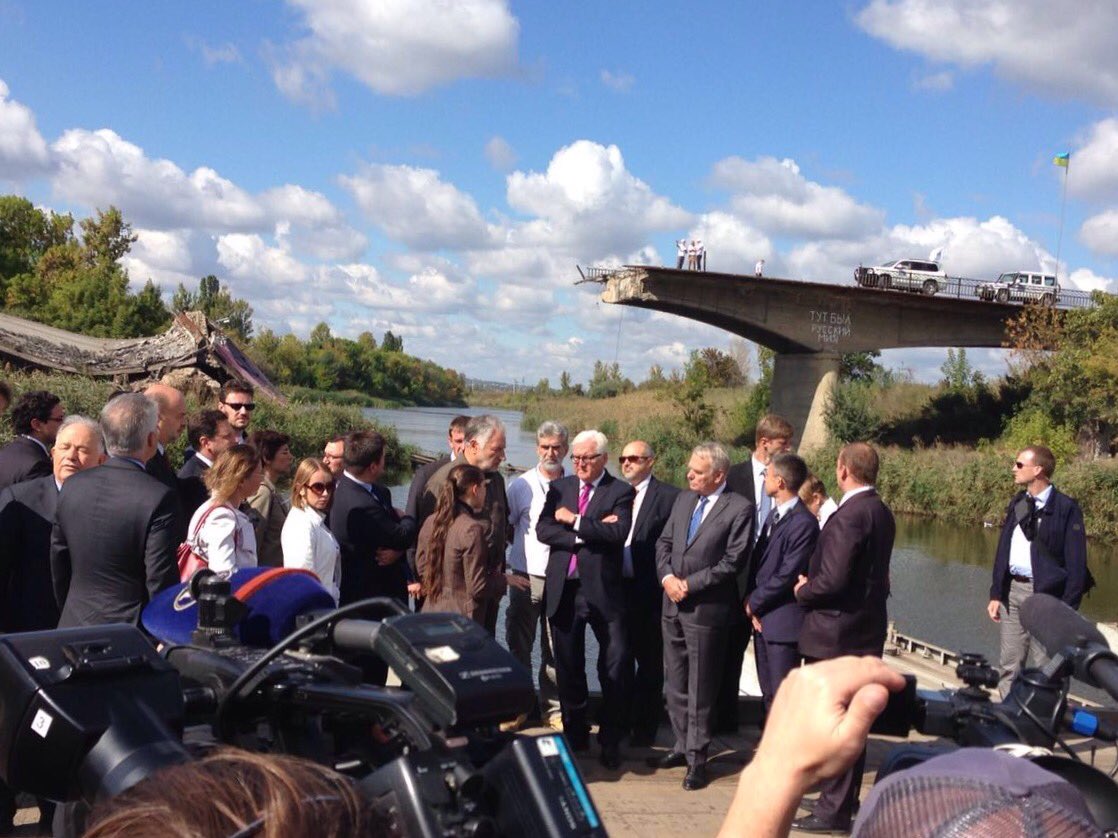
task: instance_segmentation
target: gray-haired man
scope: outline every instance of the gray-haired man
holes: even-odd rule
[[[506,613],[506,643],[513,655],[531,671],[531,655],[539,626],[540,652],[539,680],[541,713],[551,726],[561,728],[561,716],[550,631],[544,613],[544,587],[550,548],[536,539],[535,524],[542,509],[551,482],[564,475],[563,461],[569,450],[569,433],[563,425],[547,420],[536,430],[538,465],[514,479],[508,486],[509,523],[513,530],[513,538],[508,557],[509,570],[509,601]]]

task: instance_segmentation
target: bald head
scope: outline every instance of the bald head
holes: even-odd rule
[[[175,441],[182,433],[186,424],[186,411],[185,398],[179,390],[161,383],[156,383],[148,386],[143,392],[157,404],[159,413],[158,436],[159,442],[165,446]]]

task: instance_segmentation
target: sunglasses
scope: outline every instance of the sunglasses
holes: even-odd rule
[[[256,405],[254,402],[242,403],[234,403],[224,402],[225,405],[236,412],[243,410],[249,412],[255,411]]]
[[[1018,469],[1021,469],[1029,466],[1019,461],[1014,462],[1014,467]]]
[[[647,456],[628,455],[619,457],[619,462],[623,464],[630,463],[642,462],[651,458]]]
[[[326,483],[320,482],[316,482],[314,483],[308,484],[306,488],[316,495],[320,495],[326,492],[333,492],[335,487],[333,482]]]

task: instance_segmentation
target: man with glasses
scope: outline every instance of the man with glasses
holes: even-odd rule
[[[601,748],[600,763],[607,769],[619,769],[624,702],[626,697],[625,667],[628,657],[624,617],[622,566],[623,547],[631,526],[633,487],[607,473],[608,442],[604,434],[594,429],[580,432],[572,442],[574,474],[552,481],[536,526],[536,538],[550,547],[545,586],[546,611],[552,631],[564,733],[575,751],[589,749],[588,692],[585,665],[585,633],[588,624],[599,644],[598,670],[602,689],[602,706],[598,737]]]
[[[624,479],[635,489],[631,528],[624,547],[623,566],[626,617],[630,651],[626,672],[632,687],[632,701],[628,702],[629,712],[630,745],[644,748],[653,744],[663,710],[663,645],[660,626],[663,597],[656,568],[656,543],[666,524],[679,489],[656,479],[652,473],[656,460],[654,451],[647,442],[636,440],[625,445],[619,460]]]
[[[47,391],[40,390],[24,393],[12,408],[11,417],[15,437],[0,450],[0,489],[27,480],[52,474],[49,448],[54,442],[66,413],[59,397]]]
[[[509,524],[513,529],[513,538],[508,557],[509,602],[506,612],[506,643],[511,653],[531,672],[531,655],[539,626],[540,648],[539,686],[541,717],[553,728],[561,729],[562,725],[551,636],[543,610],[545,580],[550,548],[536,537],[535,526],[552,481],[564,476],[563,462],[569,450],[569,433],[562,424],[549,420],[541,424],[536,432],[538,465],[508,483]]]
[[[1000,694],[1005,696],[1018,670],[1030,659],[1032,666],[1041,666],[1046,659],[1041,648],[1032,641],[1018,620],[1021,602],[1035,592],[1056,596],[1073,608],[1078,608],[1081,598],[1093,583],[1087,567],[1086,537],[1082,511],[1075,500],[1057,490],[1050,482],[1057,463],[1051,449],[1037,445],[1027,447],[1018,454],[1012,468],[1014,483],[1020,489],[1008,506],[997,548],[987,612],[991,620],[1000,624]]]
[[[240,380],[232,379],[223,384],[219,392],[219,403],[218,408],[226,417],[236,436],[236,443],[249,443],[248,427],[250,423],[252,414],[256,406],[253,400],[254,390],[252,386]]]
[[[322,461],[335,479],[339,478],[344,470],[345,466],[344,458],[345,448],[345,436],[336,436],[325,444],[322,457]]]

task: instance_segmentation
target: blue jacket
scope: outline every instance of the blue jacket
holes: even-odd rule
[[[1074,608],[1078,607],[1084,592],[1087,573],[1087,559],[1086,538],[1082,512],[1077,502],[1054,488],[1047,502],[1040,510],[1036,536],[1031,543],[1031,556],[1034,592],[1055,596]],[[1025,493],[1020,491],[1009,503],[998,544],[989,599],[1007,602],[1010,583],[1009,559],[1012,536],[1017,524],[1014,506]]]
[[[753,561],[756,578],[747,599],[752,613],[761,621],[764,638],[771,642],[794,643],[798,641],[806,611],[796,600],[793,591],[800,574],[807,574],[809,561],[814,550],[820,531],[818,520],[801,502],[794,505],[787,515],[775,524],[769,537],[762,535],[754,549]]]

